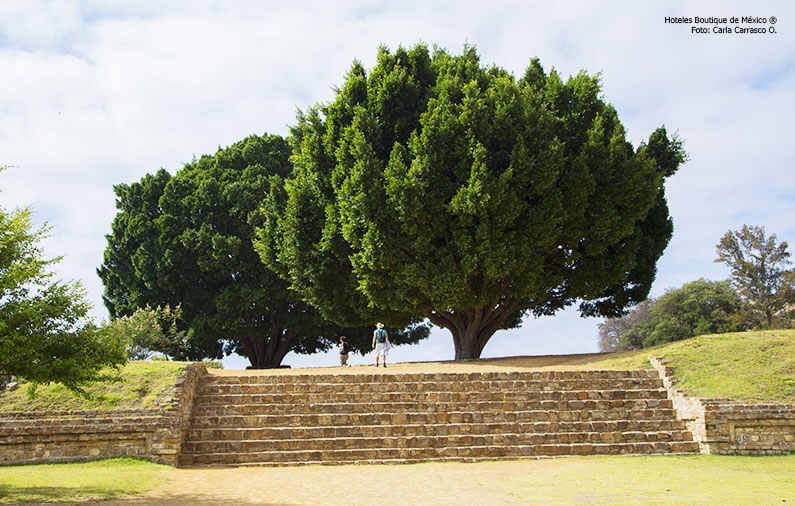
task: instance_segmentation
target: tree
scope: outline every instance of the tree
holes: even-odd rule
[[[643,348],[706,334],[729,332],[739,330],[737,316],[741,310],[740,298],[727,281],[712,281],[701,279],[685,284],[679,289],[671,290],[660,296],[650,309],[650,321],[647,327],[648,331],[643,341]]]
[[[739,231],[728,231],[716,246],[718,256],[715,261],[724,263],[730,268],[732,284],[748,306],[749,310],[761,314],[768,328],[772,328],[776,315],[784,311],[788,303],[792,303],[792,296],[795,286],[792,270],[786,268],[791,262],[787,242],[777,243],[775,233],[767,237],[764,227],[743,225]]]
[[[625,316],[607,319],[598,325],[598,334],[599,338],[598,345],[600,352],[613,352],[642,349],[645,333],[639,330],[647,327],[651,318],[650,309],[657,300],[650,298],[634,306]]]
[[[108,323],[111,332],[118,333],[127,343],[127,355],[130,360],[145,360],[151,358],[156,353],[161,353],[166,357],[176,361],[187,360],[190,347],[190,332],[179,329],[178,323],[182,317],[180,307],[173,309],[169,306],[153,308],[147,307],[139,308],[130,315],[117,318]]]
[[[554,70],[547,75],[537,60],[532,60],[524,76],[518,80],[500,67],[482,67],[475,49],[467,46],[459,57],[418,45],[410,49],[379,49],[377,63],[369,74],[355,62],[332,102],[301,113],[292,131],[294,172],[285,186],[288,194],[284,215],[275,220],[277,244],[262,257],[290,281],[293,287],[328,317],[360,322],[360,309],[418,315],[452,332],[456,359],[477,358],[496,330],[518,326],[524,314],[550,315],[579,301],[583,316],[613,316],[647,297],[659,258],[673,233],[662,184],[686,159],[681,142],[661,128],[636,149],[627,140],[615,109],[600,98],[599,78],[582,72],[564,82]]]
[[[78,283],[53,280],[53,273],[47,270],[61,258],[45,259],[39,244],[51,230],[45,225],[37,229],[32,228],[29,209],[21,209],[11,213],[0,207],[0,376],[14,376],[28,380],[34,384],[61,383],[72,391],[81,392],[84,384],[108,378],[114,369],[125,363],[124,342],[93,323],[87,316],[91,306],[85,299],[85,289]]]
[[[294,293],[284,281],[262,263],[252,244],[255,228],[261,221],[260,208],[277,205],[278,192],[290,168],[288,143],[277,135],[250,137],[186,165],[172,177],[164,171],[145,176],[139,183],[115,186],[119,212],[114,220],[103,264],[98,271],[106,287],[105,301],[113,318],[128,315],[145,306],[179,306],[182,314],[177,331],[186,331],[187,342],[179,351],[190,359],[215,358],[234,352],[247,357],[254,368],[278,367],[288,352],[311,353],[329,349],[336,341],[336,336],[344,332],[355,350],[362,351],[370,329],[342,328],[320,318],[316,310]],[[413,328],[402,334],[407,341],[424,337],[422,331]]]
[[[741,329],[741,303],[740,298],[727,281],[713,281],[701,279],[685,284],[679,288],[669,290],[657,299],[650,299],[636,306],[626,316],[619,318],[611,318],[599,325],[600,351],[624,351],[644,348],[706,334],[710,334],[735,331]]]

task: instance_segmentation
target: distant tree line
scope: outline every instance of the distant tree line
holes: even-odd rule
[[[639,304],[622,317],[608,319],[599,325],[599,347],[601,351],[622,351],[645,348],[659,344],[685,339],[699,335],[758,329],[791,328],[795,325],[795,273],[788,268],[791,263],[787,242],[778,243],[775,234],[766,235],[764,227],[744,225],[740,230],[727,232],[717,245],[717,261],[726,264],[732,273],[730,279],[722,281],[697,280],[668,291],[658,298],[651,298]]]

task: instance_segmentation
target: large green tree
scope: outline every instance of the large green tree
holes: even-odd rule
[[[787,242],[778,243],[775,233],[767,236],[764,227],[743,225],[740,230],[727,232],[720,240],[716,247],[718,256],[715,261],[726,264],[730,268],[732,284],[745,301],[750,312],[760,314],[768,329],[773,327],[776,316],[784,312],[788,304],[794,303],[795,285],[795,277],[792,269],[787,269],[791,262]]]
[[[376,66],[369,72],[355,62],[330,104],[321,104],[299,115],[294,131],[294,173],[286,185],[287,199],[284,215],[274,218],[278,245],[262,256],[288,279],[294,288],[331,318],[355,320],[363,309],[418,315],[452,332],[456,359],[477,358],[496,330],[517,326],[524,314],[550,315],[579,301],[583,316],[618,315],[627,306],[644,300],[655,276],[656,263],[673,233],[662,185],[686,158],[680,142],[660,128],[636,149],[627,139],[615,109],[601,98],[599,79],[583,72],[565,81],[554,71],[547,74],[535,59],[519,80],[502,68],[482,65],[474,47],[466,47],[460,56],[418,45],[412,48],[379,49]]]
[[[32,226],[29,208],[9,212],[0,207],[0,376],[14,376],[38,383],[58,382],[75,391],[80,391],[87,383],[105,378],[126,362],[124,341],[117,336],[94,324],[89,317],[90,304],[86,301],[84,288],[78,283],[54,280],[50,269],[60,258],[45,259],[39,243],[50,233],[47,225],[36,229]]]
[[[220,358],[225,354],[235,352],[247,357],[254,368],[278,367],[288,352],[311,353],[331,348],[340,333],[345,333],[356,350],[365,351],[370,328],[345,328],[326,321],[278,276],[264,265],[253,247],[254,229],[262,220],[260,209],[277,206],[284,176],[290,171],[289,148],[285,140],[275,135],[250,137],[186,165],[172,177],[165,171],[146,176],[138,183],[116,186],[118,214],[114,220],[103,265],[98,271],[106,287],[105,302],[113,317],[132,315],[138,308],[170,305],[181,309],[181,324],[185,326],[187,342],[179,348],[186,358]],[[405,342],[425,337],[427,329],[412,327],[394,332]]]

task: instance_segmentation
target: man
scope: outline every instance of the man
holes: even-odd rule
[[[375,366],[378,367],[379,363],[379,358],[383,355],[383,366],[386,367],[386,357],[387,351],[391,345],[387,331],[383,329],[384,324],[378,321],[373,336],[372,346],[375,351]]]

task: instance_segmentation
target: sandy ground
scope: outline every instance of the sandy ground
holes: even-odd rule
[[[170,482],[151,491],[144,497],[98,503],[107,506],[166,506],[189,505],[202,506],[230,504],[242,506],[255,505],[447,505],[542,504],[521,495],[523,478],[540,470],[542,466],[555,466],[555,460],[532,460],[468,463],[432,463],[397,465],[365,465],[196,469],[176,469],[171,471]]]
[[[550,466],[557,466],[554,459],[468,463],[432,463],[393,465],[351,465],[329,466],[208,468],[175,469],[169,472],[169,482],[138,498],[99,503],[106,506],[193,505],[198,506],[228,504],[243,506],[252,505],[438,505],[545,504],[543,498],[524,498],[518,482],[541,471],[550,472]],[[463,362],[399,363],[376,369],[381,374],[387,375],[404,372],[473,372],[537,369],[574,370],[595,357],[587,355],[541,357],[516,357]],[[346,368],[334,367],[270,370],[260,371],[210,370],[211,374],[224,375],[287,374],[346,374],[369,373],[376,371],[375,367],[362,365]]]

